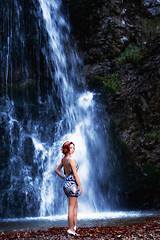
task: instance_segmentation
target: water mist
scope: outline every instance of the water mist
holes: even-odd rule
[[[67,200],[62,189],[63,181],[56,175],[54,171],[62,157],[61,148],[64,142],[68,140],[74,142],[76,147],[74,156],[80,167],[79,172],[83,190],[83,195],[79,197],[79,211],[84,212],[107,211],[115,208],[117,201],[117,191],[114,177],[115,165],[117,158],[116,154],[113,148],[113,144],[110,132],[110,120],[103,105],[100,101],[98,95],[85,89],[85,80],[82,76],[83,64],[78,56],[76,49],[71,42],[70,26],[63,13],[63,6],[61,0],[47,0],[31,1],[32,8],[28,14],[36,21],[33,25],[35,32],[35,36],[32,40],[35,44],[33,44],[31,54],[27,55],[26,46],[30,46],[28,36],[29,26],[23,29],[25,25],[23,17],[27,17],[23,3],[15,0],[13,15],[18,22],[17,24],[10,22],[9,35],[6,36],[6,59],[7,63],[4,88],[3,94],[0,99],[1,109],[0,115],[1,133],[3,136],[1,143],[2,150],[0,155],[3,160],[1,179],[1,187],[3,190],[0,201],[1,210],[1,217],[49,216],[65,214],[67,209]],[[14,63],[11,49],[20,46],[21,56],[21,67],[22,71],[13,71],[17,67]],[[17,81],[21,78],[19,86],[8,89],[17,75]],[[33,59],[30,63],[29,61],[32,54]],[[5,54],[2,50],[1,57]],[[30,70],[33,65],[33,71]],[[8,72],[12,72],[11,76]]]

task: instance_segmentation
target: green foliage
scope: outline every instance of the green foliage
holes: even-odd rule
[[[124,65],[124,64],[129,62],[134,64],[138,64],[139,63],[144,59],[145,55],[143,54],[142,53],[141,48],[136,45],[132,44],[130,44],[124,51],[120,53],[120,56],[115,59],[115,63],[116,62],[120,65]]]
[[[108,89],[110,91],[116,93],[114,92],[119,93],[120,90],[121,92],[121,87],[116,73],[114,73],[109,75],[108,74],[107,78],[104,83],[104,87]]]
[[[105,77],[100,76],[96,76],[92,78],[89,80],[89,83],[92,85],[90,86],[97,87],[104,87]]]
[[[107,77],[97,76],[93,77],[90,81],[90,84],[94,87],[103,87],[110,91],[110,92],[115,93],[119,93],[121,91],[121,87],[116,73],[111,74],[107,75]]]
[[[154,140],[159,140],[160,138],[160,128],[158,125],[154,130],[150,132],[145,135],[143,140],[145,141],[143,142],[150,142]]]
[[[148,54],[146,50],[141,51],[143,50],[140,47],[135,44],[129,44],[125,49],[124,51],[120,53],[120,54],[115,60],[116,63],[122,66],[123,65],[127,63],[131,63],[135,65],[140,64],[143,60],[145,58],[149,55]],[[141,18],[139,22],[138,21],[139,26],[142,26],[141,30],[142,40],[144,42],[149,42],[154,40],[158,37],[160,37],[160,20],[157,18],[153,19]]]
[[[157,36],[160,36],[160,22],[159,18],[151,19],[145,18],[141,18],[141,23],[140,23],[142,27],[142,31],[143,35],[145,35],[146,38],[149,39],[153,40],[157,38]]]

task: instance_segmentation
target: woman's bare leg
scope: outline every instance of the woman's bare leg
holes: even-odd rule
[[[77,198],[75,197],[69,197],[69,201],[68,216],[68,221],[69,229],[74,232],[73,228],[74,216],[74,210],[77,204]]]
[[[76,204],[75,205],[74,212],[73,221],[74,225],[76,228],[77,230],[77,212],[78,202],[76,198]]]

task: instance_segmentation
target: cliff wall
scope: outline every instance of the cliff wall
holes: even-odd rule
[[[122,197],[132,207],[143,205],[147,207],[159,206],[160,166],[160,5],[159,1],[142,0],[140,1],[123,1],[119,0],[73,1],[68,2],[70,20],[71,20],[73,33],[78,42],[78,47],[82,53],[85,66],[85,71],[88,87],[93,90],[101,94],[101,98],[106,105],[106,110],[110,115],[115,127],[116,134],[122,144],[126,149],[128,162],[124,164],[123,180],[131,183],[121,185],[121,189],[124,193]]]

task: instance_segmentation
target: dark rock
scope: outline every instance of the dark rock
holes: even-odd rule
[[[31,166],[33,165],[34,148],[34,145],[31,138],[30,137],[26,137],[28,138],[25,138],[23,145],[23,156],[25,163]]]
[[[160,2],[155,0],[131,1],[111,1],[92,2],[92,8],[89,12],[86,10],[87,15],[83,15],[84,18],[79,18],[79,22],[76,21],[77,14],[81,14],[80,8],[74,9],[74,14],[72,10],[72,4],[69,6],[73,32],[79,42],[78,44],[84,55],[85,71],[88,86],[93,90],[101,93],[101,99],[105,102],[107,111],[110,115],[115,127],[116,132],[118,137],[127,144],[130,151],[128,158],[139,166],[138,170],[133,167],[130,171],[130,175],[126,181],[128,184],[128,190],[125,182],[124,185],[127,202],[131,207],[140,206],[149,207],[158,206],[157,202],[160,201],[158,189],[156,185],[156,181],[160,183],[159,174],[154,182],[155,190],[152,197],[152,177],[149,173],[149,168],[146,173],[142,165],[150,162],[158,168],[160,167],[160,155],[159,151],[160,147],[160,124],[160,67],[160,24],[159,20],[160,8]],[[121,86],[120,94],[112,93],[106,90],[102,89],[102,85],[98,82],[93,83],[92,79],[97,76],[101,77],[105,77],[116,72]],[[125,175],[123,171],[123,180]],[[90,6],[90,1],[87,1]],[[134,50],[136,54],[134,57]]]
[[[152,16],[155,16],[160,14],[160,2],[157,0],[143,0],[142,3],[142,4],[146,9]]]

